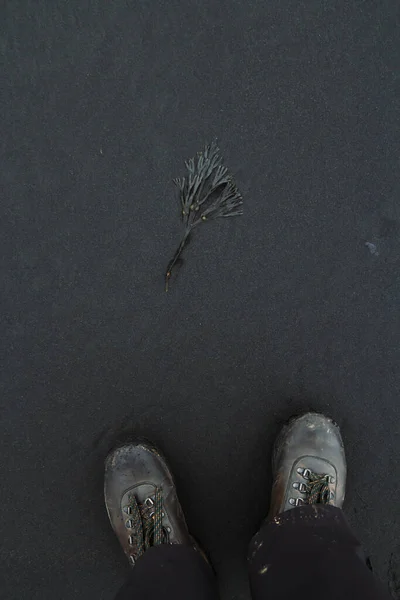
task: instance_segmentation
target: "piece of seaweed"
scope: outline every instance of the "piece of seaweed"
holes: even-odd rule
[[[216,142],[206,145],[203,152],[198,153],[197,157],[190,159],[185,163],[188,171],[187,177],[175,178],[174,182],[178,188],[181,214],[184,229],[181,241],[173,257],[168,264],[165,277],[165,290],[168,291],[169,283],[174,267],[180,262],[182,253],[188,243],[194,229],[199,225],[213,219],[230,217],[242,215],[242,197],[233,179],[232,175],[222,163],[222,157]]]

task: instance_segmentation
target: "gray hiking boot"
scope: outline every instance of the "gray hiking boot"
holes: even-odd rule
[[[189,533],[170,470],[165,460],[157,449],[147,442],[137,442],[118,447],[111,452],[106,459],[104,488],[105,502],[111,524],[125,553],[132,565],[150,547],[162,544],[184,544],[198,548]]]
[[[284,427],[275,444],[273,458],[273,475],[274,479],[269,517],[272,518],[281,513],[297,506],[308,504],[328,504],[341,508],[344,502],[346,478],[346,462],[344,449],[339,427],[330,419],[320,414],[309,413],[292,420]]]

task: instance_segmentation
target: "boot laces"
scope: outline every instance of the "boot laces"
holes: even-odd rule
[[[330,484],[334,483],[334,478],[327,474],[318,474],[306,468],[300,468],[296,470],[306,481],[306,483],[300,482],[293,483],[293,487],[305,496],[304,499],[289,499],[290,503],[295,505],[304,504],[312,505],[315,504],[322,504],[327,505],[332,504],[334,494],[331,489]]]
[[[132,564],[152,546],[160,545],[164,543],[168,543],[169,535],[168,528],[164,528],[162,524],[162,520],[164,516],[162,509],[163,505],[162,488],[157,488],[153,497],[150,496],[145,499],[143,503],[139,503],[135,495],[133,494],[129,496],[129,503],[123,510],[130,516],[125,524],[130,533],[129,538],[129,544],[132,549],[130,557]]]

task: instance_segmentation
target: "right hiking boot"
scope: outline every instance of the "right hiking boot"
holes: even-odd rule
[[[323,415],[315,413],[307,413],[302,416],[292,419],[282,430],[275,443],[273,455],[273,486],[269,519],[273,518],[281,513],[301,505],[320,504],[331,505],[341,508],[344,503],[346,479],[346,461],[342,438],[337,424],[329,418]]]

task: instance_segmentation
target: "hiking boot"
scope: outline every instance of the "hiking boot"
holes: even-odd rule
[[[170,470],[165,460],[157,449],[145,441],[122,445],[111,451],[106,460],[104,491],[106,507],[111,524],[130,563],[134,565],[138,558],[150,547],[162,544],[182,544],[197,547],[188,530]]]
[[[346,462],[343,444],[339,428],[330,418],[314,413],[308,413],[290,421],[283,429],[275,444],[273,456],[273,486],[269,518],[273,518],[280,513],[301,505],[312,504],[328,504],[341,508],[343,504],[345,494],[346,472]]]

